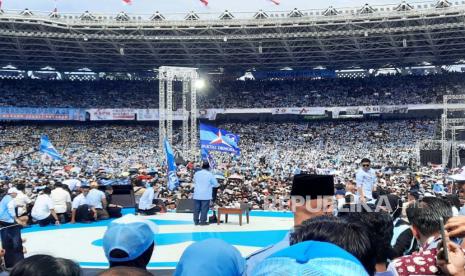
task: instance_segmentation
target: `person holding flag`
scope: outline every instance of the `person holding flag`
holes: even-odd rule
[[[168,140],[165,137],[164,142],[164,146],[166,154],[166,159],[168,170],[167,169],[168,179],[168,189],[171,191],[175,189],[175,188],[179,186],[179,180],[177,176],[177,167],[175,162],[175,158],[173,150],[170,145]]]
[[[204,161],[202,165],[202,169],[194,174],[194,193],[193,197],[195,205],[194,206],[194,216],[193,220],[195,225],[208,225],[207,220],[207,215],[210,204],[210,200],[212,199],[213,189],[214,188],[219,186],[217,181],[214,175],[209,171],[210,165],[208,161]]]

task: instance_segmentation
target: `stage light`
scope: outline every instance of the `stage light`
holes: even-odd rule
[[[198,79],[197,81],[196,79],[195,86],[197,89],[202,90],[206,85],[205,80],[202,79]]]

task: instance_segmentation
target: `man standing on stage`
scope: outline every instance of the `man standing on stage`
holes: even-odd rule
[[[212,191],[214,187],[218,187],[218,183],[215,177],[209,170],[210,167],[208,162],[206,160],[202,165],[202,170],[195,173],[194,178],[194,194],[193,198],[195,202],[194,211],[194,221],[195,225],[208,225],[207,220],[207,215],[211,198],[212,200]],[[199,213],[200,215],[200,221],[199,218]]]
[[[361,168],[357,171],[356,176],[356,183],[360,202],[368,202],[373,200],[372,192],[376,190],[377,177],[375,171],[371,167],[371,161],[367,158],[363,158],[361,162]]]

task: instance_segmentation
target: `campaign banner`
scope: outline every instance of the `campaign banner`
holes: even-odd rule
[[[223,112],[226,110],[222,109],[201,109],[203,110],[199,110],[199,118],[211,120],[216,120],[217,114],[225,113]]]
[[[66,121],[75,120],[75,121],[84,119],[83,113],[81,109],[67,108],[35,108],[13,107],[0,107],[0,120],[37,120],[41,121],[46,120],[53,120]]]
[[[325,113],[325,108],[323,107],[302,107],[300,108],[277,108],[273,110],[272,114],[275,115],[291,114],[298,115],[324,115]]]
[[[239,136],[223,129],[219,129],[212,126],[207,125],[200,123],[200,139],[201,149],[209,151],[215,151],[232,153],[236,155],[240,155],[240,149],[238,145],[239,141]]]
[[[159,114],[158,109],[137,109],[137,120],[140,121],[158,121],[159,119]]]
[[[387,106],[367,106],[363,107],[363,113],[366,114],[374,114],[378,113],[382,114],[393,113],[408,113],[408,109],[409,109],[407,105],[399,105],[401,106],[395,105],[391,105]]]
[[[258,80],[271,79],[285,79],[308,78],[336,78],[337,76],[336,72],[333,70],[322,69],[324,70],[286,70],[264,71],[256,71],[252,72],[253,77]]]
[[[358,115],[360,112],[361,111],[359,107],[350,107],[345,110],[347,116],[348,115]]]
[[[134,111],[137,116],[137,121],[159,121],[160,119],[159,110],[157,109],[135,109]],[[183,111],[182,109],[180,110],[173,111],[172,116],[174,117],[172,117],[174,121],[178,121],[182,120],[185,116]]]
[[[408,106],[404,105],[406,106],[381,106],[380,109],[380,113],[400,113],[405,114],[403,113],[408,113]]]
[[[90,115],[90,120],[93,121],[117,120],[135,120],[135,110],[133,109],[129,109],[123,108],[125,109],[90,109],[86,110]]]
[[[381,113],[381,109],[380,106],[364,106],[363,108],[362,106],[363,113],[366,114]]]

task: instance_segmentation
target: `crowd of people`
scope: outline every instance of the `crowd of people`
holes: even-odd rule
[[[205,89],[198,91],[198,108],[267,108],[290,107],[382,105],[423,104],[432,103],[442,103],[442,96],[449,94],[462,94],[465,86],[465,82],[462,73],[445,73],[436,75],[416,76],[382,76],[362,78],[347,78],[283,80],[209,80]],[[63,107],[86,108],[158,108],[158,81],[114,80],[82,81],[58,81],[27,79],[18,80],[2,79],[0,83],[0,106],[31,107]],[[179,92],[175,102],[177,108],[181,108],[182,100]],[[182,88],[181,82],[174,82],[174,90],[180,92]]]
[[[208,239],[193,243],[185,249],[177,264],[174,275],[181,276],[207,275],[218,276],[267,275],[338,275],[350,276],[375,275],[379,276],[440,275],[465,276],[465,251],[462,246],[465,235],[465,216],[455,213],[456,201],[465,200],[465,180],[457,182],[455,187],[448,186],[440,192],[409,197],[427,187],[418,182],[410,187],[408,199],[404,200],[382,186],[376,186],[378,176],[371,167],[371,161],[365,157],[359,164],[356,179],[357,195],[350,193],[353,185],[349,182],[344,185],[336,184],[334,175],[296,174],[292,178],[289,197],[294,219],[294,226],[280,242],[260,250],[244,258],[235,247],[219,239]],[[103,249],[110,268],[97,275],[152,275],[146,270],[156,245],[154,236],[158,235],[158,227],[151,221],[130,214],[112,221],[103,235]],[[82,275],[82,271],[78,264],[70,260],[44,255],[35,255],[18,261],[10,271],[10,276],[43,275]],[[340,194],[344,195],[341,205],[334,203]],[[14,248],[8,247],[0,253],[5,255]],[[203,170],[207,175],[208,163],[204,163]],[[16,193],[8,191],[7,198]],[[87,188],[82,185],[81,192]],[[370,191],[364,195],[363,190]]]
[[[293,212],[295,228],[279,243],[272,247],[261,250],[244,259],[234,247],[220,240],[206,240],[187,247],[179,262],[174,275],[299,275],[307,270],[322,275],[410,275],[414,273],[425,275],[464,275],[465,257],[457,245],[465,235],[465,222],[459,214],[464,214],[465,187],[453,186],[448,177],[452,172],[441,168],[419,165],[416,143],[436,136],[437,120],[413,120],[370,120],[297,122],[223,123],[217,126],[240,136],[241,156],[212,152],[215,165],[211,170],[216,179],[213,186],[218,186],[217,198],[212,207],[240,207],[243,203],[256,210],[287,210]],[[87,223],[114,218],[104,236],[104,250],[111,267],[100,275],[148,275],[146,269],[155,245],[153,237],[157,230],[140,217],[176,209],[178,199],[203,199],[196,194],[195,182],[199,182],[198,172],[208,168],[198,162],[177,156],[180,185],[175,191],[168,191],[164,153],[158,150],[157,127],[147,124],[87,124],[64,125],[3,123],[0,127],[2,142],[0,150],[0,182],[4,195],[0,202],[0,224],[11,232],[18,231],[14,226],[27,227],[35,222],[41,226],[81,222]],[[44,275],[56,275],[49,269],[78,276],[82,269],[72,261],[44,255],[37,255],[24,259],[23,252],[16,251],[22,240],[9,235],[10,242],[4,244],[5,264],[15,263],[10,275],[30,275],[30,271],[45,269]],[[118,185],[132,185],[137,202],[136,211],[141,216],[122,216],[122,206],[112,203],[112,188]],[[63,161],[53,160],[37,151],[40,134],[46,134],[63,157]],[[444,260],[442,249],[436,249],[440,242],[439,218],[444,219],[451,241],[448,245],[449,263]],[[312,206],[319,206],[315,200],[328,200],[327,209],[316,212],[297,205],[292,198],[308,196]],[[344,212],[367,204],[378,211],[374,214],[368,211]],[[179,153],[180,130],[175,128],[174,149]],[[201,225],[209,224],[204,214],[195,223]],[[131,240],[121,233],[139,237]],[[308,174],[317,174],[316,178],[308,178]],[[309,252],[326,252],[324,256]],[[204,212],[208,205],[198,206]]]
[[[289,208],[284,200],[289,193],[289,179],[298,171],[336,174],[339,183],[352,179],[356,162],[366,156],[371,156],[375,165],[384,174],[383,181],[391,181],[399,193],[404,188],[411,173],[405,170],[418,167],[417,141],[434,138],[437,122],[429,120],[402,120],[398,121],[359,121],[292,123],[226,123],[219,126],[240,136],[241,156],[233,156],[226,154],[212,153],[217,166],[216,170],[222,186],[217,203],[221,206],[235,206],[244,201],[250,204],[253,209],[280,210]],[[57,182],[72,182],[89,184],[95,181],[100,184],[131,183],[136,187],[138,196],[142,196],[148,180],[156,179],[155,188],[158,197],[168,209],[174,209],[177,200],[191,198],[193,189],[192,182],[193,162],[185,160],[179,164],[180,188],[175,192],[169,192],[165,184],[164,153],[158,150],[158,129],[153,125],[78,125],[72,126],[20,125],[14,124],[0,126],[0,133],[6,144],[1,148],[0,161],[0,179],[2,183],[21,182],[27,184],[30,190]],[[66,160],[61,163],[48,160],[36,151],[40,134],[47,134],[54,145]],[[279,199],[272,204],[266,198],[271,195]],[[179,134],[174,140],[175,149],[180,139]]]

